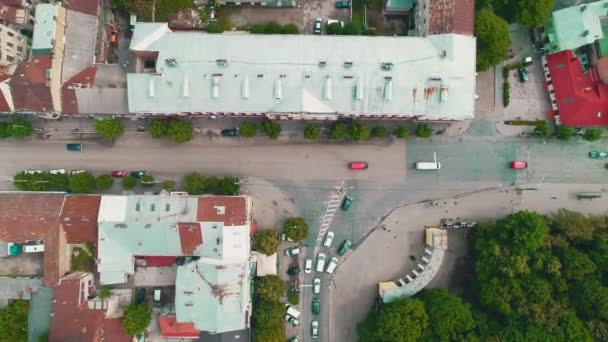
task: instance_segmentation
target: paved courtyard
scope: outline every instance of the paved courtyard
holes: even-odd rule
[[[2,258],[0,264],[0,276],[42,276],[43,257],[43,253],[28,253],[15,256]]]

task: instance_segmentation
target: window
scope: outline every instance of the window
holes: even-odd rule
[[[6,58],[9,62],[12,62],[14,59],[14,57],[10,55],[7,55]]]
[[[17,51],[19,52],[23,52],[23,47],[21,46],[17,46]]]
[[[13,47],[14,45],[12,43],[8,42],[6,43],[8,47]]]
[[[9,37],[13,37],[14,35],[14,33],[9,31],[8,30],[7,34]]]

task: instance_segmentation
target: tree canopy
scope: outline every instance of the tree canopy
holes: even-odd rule
[[[28,341],[28,314],[29,306],[28,301],[22,300],[18,300],[10,303],[5,307],[0,309],[0,341],[5,341],[24,342]]]
[[[347,128],[344,122],[338,121],[333,124],[331,128],[329,137],[332,139],[337,140],[344,140],[346,137],[347,132]]]
[[[425,339],[429,341],[450,341],[465,340],[467,336],[474,334],[473,330],[476,326],[471,309],[470,305],[462,301],[459,297],[449,294],[446,289],[432,289],[422,292],[421,299],[425,306],[426,311],[429,317],[429,325],[424,334]]]
[[[265,230],[259,232],[255,234],[254,239],[254,249],[257,251],[262,253],[266,255],[271,255],[276,253],[281,241],[278,233],[272,230]]]
[[[475,21],[475,35],[477,38],[477,69],[483,71],[497,64],[506,58],[509,49],[511,45],[507,22],[493,13],[490,9],[484,8],[477,13]]]
[[[172,141],[178,143],[183,143],[192,140],[193,136],[193,129],[192,125],[190,121],[180,120],[173,120],[170,124],[167,133],[168,138]]]
[[[110,189],[112,186],[114,182],[113,178],[109,175],[100,175],[95,178],[96,188],[98,191],[102,192]]]
[[[164,119],[152,119],[148,128],[148,133],[154,138],[160,138],[167,135],[169,128],[169,123]]]
[[[135,177],[128,175],[122,178],[122,184],[124,189],[128,190],[132,189],[136,186],[137,182],[137,180]]]
[[[140,334],[144,332],[148,326],[151,320],[152,316],[151,311],[148,307],[143,304],[132,304],[125,308],[124,312],[122,325],[124,331],[127,335],[132,336]]]
[[[241,188],[236,177],[227,177],[219,178],[214,176],[206,177],[197,172],[193,172],[185,176],[183,184],[184,190],[190,194],[195,195],[205,194],[228,195],[234,195]]]
[[[538,28],[544,25],[555,4],[555,0],[516,0],[518,1],[513,1],[515,6],[515,20],[521,24],[529,28]]]
[[[601,128],[589,128],[585,130],[584,135],[584,139],[588,141],[596,141],[601,139],[603,132]]]
[[[269,119],[263,119],[261,123],[261,127],[268,137],[274,140],[278,139],[280,135],[281,131],[281,125],[277,122],[273,121]]]
[[[267,276],[259,277],[256,282],[256,288],[255,290],[258,297],[263,300],[274,301],[278,301],[284,296],[285,292],[285,284],[283,280],[279,277],[275,275],[269,275]]]
[[[427,124],[418,124],[416,127],[415,133],[417,137],[424,138],[430,138],[433,134],[433,129]]]
[[[114,140],[120,137],[124,132],[124,128],[120,120],[116,118],[106,118],[108,119],[97,120],[95,123],[95,129],[97,133],[102,139],[109,140]]]
[[[308,123],[304,128],[304,138],[308,140],[317,140],[320,138],[321,128],[318,124],[310,123]]]
[[[368,140],[371,134],[371,130],[369,126],[361,122],[354,122],[350,127],[350,134],[353,140],[358,141],[363,141]]]
[[[254,341],[259,342],[283,342],[285,339],[284,323],[285,305],[277,301],[272,301],[259,299],[254,302],[252,317],[252,325],[254,329]]]
[[[72,193],[91,193],[95,190],[96,186],[96,179],[90,172],[86,172],[75,174],[70,176],[70,189]]]
[[[423,302],[417,299],[401,299],[384,305],[380,311],[377,318],[375,336],[381,341],[403,342],[416,341],[422,336],[423,331],[427,328],[429,319],[424,306]]]
[[[309,229],[308,225],[306,221],[303,217],[293,217],[288,219],[287,219],[284,225],[284,231],[286,235],[294,241],[300,241],[304,239],[308,236]]]
[[[28,119],[18,117],[11,120],[8,124],[8,132],[3,134],[8,134],[11,136],[19,139],[31,136],[33,132],[33,128],[31,123]]]
[[[255,124],[252,122],[243,122],[240,126],[239,128],[240,136],[248,138],[251,137],[255,136],[257,132],[257,128]]]
[[[566,125],[557,125],[555,132],[556,137],[561,140],[565,140],[565,141],[569,140],[574,136],[576,132],[574,128]]]

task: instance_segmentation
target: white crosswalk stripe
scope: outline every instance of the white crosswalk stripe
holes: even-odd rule
[[[344,188],[344,181],[342,184],[335,187],[335,192],[331,194],[329,201],[327,201],[327,207],[325,212],[321,219],[321,223],[318,237],[317,236],[316,247],[320,246],[326,233],[330,226],[334,216],[338,209],[345,193],[343,190]]]

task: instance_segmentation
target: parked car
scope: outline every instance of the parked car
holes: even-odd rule
[[[84,173],[88,172],[85,170],[80,169],[82,170],[73,170],[69,171],[69,175],[74,175]]]
[[[300,254],[301,251],[299,247],[293,247],[295,248],[290,248],[285,250],[284,253],[287,256],[293,256],[299,254]]]
[[[111,177],[124,177],[128,174],[127,173],[126,171],[112,171],[111,175],[113,176]]]
[[[77,143],[67,143],[66,146],[67,150],[72,151],[81,151],[83,148],[83,144]]]
[[[294,308],[289,304],[287,304],[285,305],[286,309],[286,313],[297,319],[298,318],[300,317],[300,312]]]
[[[292,267],[287,270],[287,273],[290,275],[295,275],[299,274],[301,270],[300,269],[298,266],[294,266],[296,267]]]
[[[525,161],[513,161],[512,163],[511,161],[510,167],[514,169],[523,169],[527,168],[527,162]]]
[[[528,81],[529,78],[527,69],[525,67],[521,67],[518,69],[518,73],[520,81],[523,82]]]
[[[291,324],[295,326],[299,325],[299,320],[288,314],[285,315],[285,320],[288,322],[293,323]]]
[[[326,236],[324,240],[323,246],[324,245],[326,247],[330,247],[333,241],[334,235],[335,234],[331,231],[329,231]]]
[[[596,159],[603,159],[608,158],[608,152],[600,151],[590,151],[588,155],[589,155],[589,158]]]
[[[348,210],[352,202],[353,198],[351,196],[347,195],[348,196],[345,196],[344,200],[343,200],[341,208],[345,211]]]
[[[358,161],[356,162],[351,162],[349,165],[350,169],[357,170],[363,170],[368,168],[368,162]]]
[[[531,65],[533,64],[533,60],[532,57],[528,56],[527,56],[523,58],[522,59],[522,66],[526,67]]]
[[[321,282],[320,278],[315,278],[313,281],[313,293],[315,294],[319,294],[320,292],[321,286]]]
[[[153,301],[156,305],[160,304],[162,295],[162,291],[160,288],[156,288],[153,293]]]
[[[313,30],[315,34],[320,34],[322,33],[322,29],[323,19],[320,17],[316,17],[315,20]]]
[[[312,301],[312,311],[314,315],[318,315],[320,312],[320,307],[321,303],[319,298],[314,298]]]
[[[309,258],[305,260],[305,273],[311,273],[312,271],[313,260],[310,258]]]
[[[352,242],[349,240],[345,240],[340,247],[338,251],[338,255],[343,256],[352,245]]]
[[[333,19],[328,19],[327,22],[327,26],[328,26],[332,24],[337,23],[343,28],[344,26],[344,22],[339,20]]]
[[[49,174],[53,175],[66,174],[66,170],[64,169],[51,169],[53,170],[49,170]]]
[[[293,240],[284,233],[282,233],[281,236],[281,240],[284,241],[293,242]]]
[[[33,175],[34,174],[41,174],[44,172],[41,170],[25,170],[24,173],[27,174]]]
[[[335,7],[338,8],[350,8],[352,4],[350,0],[340,0],[336,2]]]
[[[330,261],[326,270],[326,271],[328,274],[332,274],[335,270],[338,264],[338,260],[336,257],[332,257]]]
[[[313,339],[318,339],[319,333],[319,322],[315,320],[311,322],[311,335]]]
[[[294,336],[292,337],[287,341],[290,342],[300,342],[300,340],[298,336]]]
[[[239,128],[233,128],[231,129],[225,129],[221,130],[221,135],[225,137],[237,137],[240,135],[239,132]]]
[[[130,172],[130,176],[137,178],[142,178],[147,175],[149,175],[148,171],[142,170],[138,170],[140,171],[132,171]]]
[[[136,304],[140,304],[144,303],[146,296],[147,290],[144,288],[140,288],[137,293],[135,302]]]
[[[322,272],[325,266],[325,263],[326,257],[324,253],[319,253],[317,257],[317,261],[316,270],[318,272]]]

